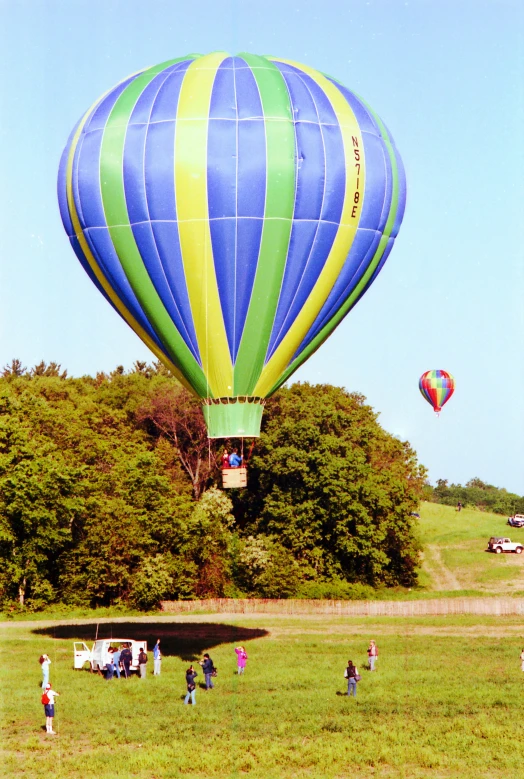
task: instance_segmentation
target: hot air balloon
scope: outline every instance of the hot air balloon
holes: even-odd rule
[[[421,393],[426,400],[433,408],[435,412],[439,413],[444,405],[451,397],[455,389],[455,382],[453,376],[449,373],[443,370],[431,370],[426,372],[420,377],[419,384],[419,388]]]
[[[372,284],[390,252],[402,220],[405,203],[404,169],[390,134],[372,108],[336,80],[306,66],[278,58],[220,52],[174,59],[130,76],[97,100],[74,128],[60,161],[58,195],[63,223],[78,258],[97,289],[182,384],[202,399],[209,437],[259,436],[264,401],[320,346]]]

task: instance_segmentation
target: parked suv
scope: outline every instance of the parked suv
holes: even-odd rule
[[[488,551],[494,552],[498,554],[505,552],[514,552],[518,554],[521,554],[524,548],[522,544],[523,543],[513,542],[508,538],[502,537],[490,537],[488,544]]]
[[[513,516],[508,518],[507,524],[514,527],[519,527],[519,528],[524,526],[524,515],[522,514],[516,514]]]

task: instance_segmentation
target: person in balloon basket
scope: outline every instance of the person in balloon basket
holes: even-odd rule
[[[204,653],[202,661],[198,662],[201,665],[205,680],[206,687],[206,691],[214,688],[212,680],[212,675],[214,670],[214,666],[213,662],[208,653]]]
[[[238,451],[235,447],[232,452],[229,456],[229,467],[233,468],[237,468],[241,466],[243,460],[242,456],[238,454]]]
[[[55,715],[54,706],[55,697],[59,696],[59,693],[53,690],[50,683],[48,683],[45,688],[44,692],[43,692],[41,701],[44,706],[44,710],[46,718],[46,732],[49,734],[56,735],[56,733],[53,729],[53,720]]]
[[[196,685],[194,681],[198,674],[192,665],[186,670],[186,677],[187,693],[185,697],[184,703],[186,706],[189,702],[190,697],[191,698],[191,702],[194,707],[196,704]]]
[[[352,660],[348,660],[348,664],[346,670],[345,668],[344,677],[347,679],[348,685],[347,695],[349,696],[353,695],[356,699],[357,691],[357,682],[361,679],[357,669],[353,664]]]
[[[224,449],[221,460],[221,468],[223,469],[228,468],[230,467],[229,462],[229,454],[227,448],[224,448]]]

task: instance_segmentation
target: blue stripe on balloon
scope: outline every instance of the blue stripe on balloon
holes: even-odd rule
[[[344,200],[346,182],[345,169],[345,156],[341,131],[338,125],[326,125],[322,127],[326,158],[326,181],[321,219],[339,224],[341,216]]]
[[[235,95],[235,73],[233,67],[233,57],[227,57],[218,68],[213,86],[209,114],[209,119],[228,119],[236,122],[237,118],[237,109]]]
[[[145,186],[148,214],[152,221],[166,220],[173,221],[177,220],[174,173],[175,169],[174,150],[175,121],[167,121],[149,125],[146,139],[145,154]]]
[[[143,222],[132,226],[133,234],[144,265],[157,293],[175,325],[194,357],[198,360],[198,351],[191,339],[172,292],[173,287],[170,285],[166,268],[170,266],[171,256],[164,267],[160,257],[152,226],[149,222]]]
[[[397,166],[398,186],[398,201],[397,210],[394,223],[390,235],[394,238],[397,236],[402,222],[405,210],[407,193],[405,172],[402,160],[395,146],[393,146]]]
[[[362,210],[358,228],[372,230],[383,229],[386,219],[384,215],[386,204],[391,202],[392,185],[391,180],[387,189],[386,184],[386,177],[392,178],[386,157],[383,141],[375,135],[363,133],[364,153],[363,157],[365,165],[361,170],[365,175],[365,185]]]
[[[183,338],[201,366],[201,362],[191,308],[185,278],[184,267],[181,254],[178,227],[177,222],[161,221],[152,222],[152,227],[157,251],[169,286],[171,290],[174,301],[187,335]]]
[[[339,225],[324,222],[316,223],[301,221],[294,221],[283,284],[269,346],[266,362],[285,336],[310,294],[320,274],[335,238]],[[298,285],[294,277],[300,277]],[[301,269],[297,275],[296,268]]]
[[[235,73],[235,89],[238,96],[237,105],[239,120],[251,119],[255,118],[262,119],[264,118],[260,96],[257,84],[254,76],[246,61],[238,57],[234,57],[233,62]]]
[[[262,218],[265,212],[266,180],[266,149],[265,126],[264,122],[260,120],[245,120],[238,123],[238,174],[237,197],[237,212],[239,217],[249,217]],[[259,246],[250,248],[246,247],[251,257],[258,258]]]
[[[148,128],[148,124],[128,124],[124,145],[123,166],[123,176],[125,196],[129,221],[132,224],[149,220],[145,188],[144,173],[145,143]]]
[[[123,270],[113,244],[108,228],[94,228],[84,230],[84,236],[92,252],[101,271],[120,300],[125,301],[126,308],[162,351],[166,353],[161,342],[147,320]]]
[[[207,162],[207,179],[209,219],[235,218],[237,211],[236,195],[237,163],[238,156],[237,147],[237,122],[226,119],[210,119],[208,125]],[[231,95],[228,100],[231,104]]]
[[[332,318],[347,299],[367,268],[378,247],[381,236],[379,232],[358,229],[347,259],[334,286],[307,334],[293,357],[294,360]]]
[[[239,248],[237,252],[236,275],[235,337],[233,352],[233,360],[236,360],[239,347],[248,312],[256,271],[256,266],[263,228],[263,218],[238,218],[237,223],[237,244]]]
[[[101,145],[103,134],[103,130],[96,130],[82,136],[79,141],[73,167],[73,180],[77,182],[77,188],[74,192],[75,205],[83,228],[102,227],[106,226],[106,219],[102,201],[99,172],[99,165]]]
[[[160,72],[145,86],[136,103],[128,124],[137,124],[141,123],[148,124],[152,119],[151,115],[152,109],[159,92],[166,81],[170,78],[172,73],[182,68],[184,72],[187,68],[189,60],[182,63],[177,63],[168,67]]]
[[[77,122],[69,137],[65,148],[60,159],[57,186],[57,193],[59,204],[60,213],[66,232],[69,237],[73,236],[74,230],[69,211],[69,207],[67,197],[67,170],[70,148],[80,122]]]
[[[186,72],[192,60],[188,60],[180,63],[174,67],[160,89],[155,99],[151,115],[150,122],[156,122],[176,119],[180,90]]]
[[[237,237],[236,232],[236,217],[210,220],[210,228],[215,270],[225,329],[232,361],[234,361],[235,349],[235,323],[236,279],[236,243]]]

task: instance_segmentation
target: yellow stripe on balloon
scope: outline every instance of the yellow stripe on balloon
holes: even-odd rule
[[[92,105],[81,120],[71,143],[66,170],[66,189],[69,212],[75,235],[86,259],[97,280],[115,307],[126,322],[143,341],[161,362],[166,365],[181,383],[194,394],[193,390],[179,370],[166,356],[159,348],[123,303],[111,287],[91,250],[83,232],[74,200],[72,178],[74,155],[83,129],[87,120],[95,109],[112,90],[108,90],[103,96]]]
[[[219,295],[214,263],[209,222],[207,181],[208,131],[211,96],[217,70],[228,54],[219,52],[201,57],[189,66],[183,80],[179,97],[175,135],[175,184],[176,204],[181,252],[190,304],[204,373],[207,379],[210,395],[217,397],[233,395],[233,369]]]
[[[278,60],[271,58],[297,68],[311,77],[321,88],[329,100],[339,123],[344,148],[346,177],[344,201],[339,226],[331,249],[325,264],[311,292],[287,333],[269,361],[265,366],[252,395],[264,397],[268,394],[288,365],[315,320],[332,289],[342,269],[355,237],[360,218],[365,184],[365,171],[364,150],[362,136],[356,117],[348,102],[335,85],[317,71],[301,64],[286,60]]]

